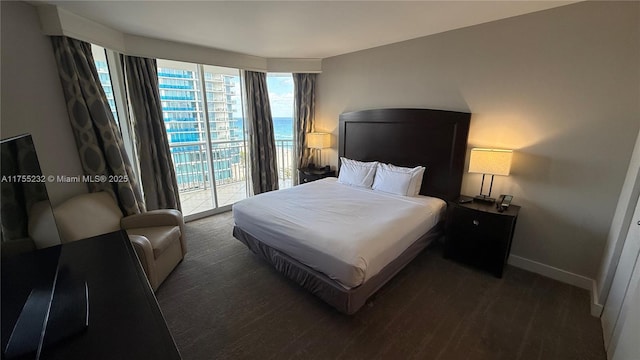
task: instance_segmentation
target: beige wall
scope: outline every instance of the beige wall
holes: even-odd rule
[[[41,34],[37,12],[33,6],[20,2],[9,2],[1,1],[0,5],[1,19],[1,86],[0,137],[5,138],[29,132],[33,137],[43,174],[48,175],[79,175],[83,174],[70,125],[51,43],[48,37]],[[87,191],[86,185],[77,183],[47,183],[49,197],[54,205],[76,194]]]
[[[413,107],[468,111],[473,113],[469,138],[469,148],[478,146],[515,149],[516,153],[511,177],[496,177],[493,194],[510,193],[514,195],[514,203],[522,206],[511,254],[590,278],[596,275],[610,224],[640,126],[640,2],[584,2],[558,8],[326,59],[318,82],[317,107],[317,130],[332,131],[337,139],[338,115],[343,112],[370,108]],[[461,193],[472,195],[479,193],[481,175],[465,174]],[[332,165],[338,164],[336,150],[323,152],[332,155]]]

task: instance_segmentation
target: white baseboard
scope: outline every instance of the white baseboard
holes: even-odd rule
[[[510,255],[508,261],[510,265],[529,271],[578,287],[591,291],[593,279],[566,271],[561,269],[515,255]]]
[[[573,273],[538,262],[515,255],[510,255],[508,259],[508,263],[513,266],[548,277],[552,279],[578,287],[590,291],[591,296],[590,303],[591,303],[590,310],[592,316],[600,317],[603,309],[603,306],[597,302],[597,284],[595,280],[584,276]]]
[[[600,317],[603,311],[603,305],[598,303],[598,288],[596,280],[592,280],[591,297],[591,315],[596,317]]]

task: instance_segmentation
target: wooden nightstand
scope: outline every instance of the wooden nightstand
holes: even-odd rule
[[[335,171],[331,170],[327,168],[302,168],[298,169],[299,183],[302,184],[317,180],[328,177],[335,177],[336,175]]]
[[[502,213],[497,210],[495,204],[490,203],[474,202],[461,204],[456,201],[450,201],[448,205],[446,229],[445,257],[484,269],[501,278],[508,257],[520,207],[513,204]]]

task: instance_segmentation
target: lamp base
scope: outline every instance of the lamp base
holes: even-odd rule
[[[491,203],[495,203],[496,199],[494,198],[492,198],[487,195],[478,195],[474,197],[474,201],[484,202]]]

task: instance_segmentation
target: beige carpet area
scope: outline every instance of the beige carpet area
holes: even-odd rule
[[[589,315],[589,292],[517,268],[507,267],[503,280],[442,258],[441,249],[437,245],[427,249],[378,292],[359,312],[351,316],[341,314],[282,276],[253,254],[231,235],[233,223],[230,212],[187,223],[188,255],[157,291],[157,298],[183,359],[502,359],[573,359],[578,360],[605,359],[600,320]]]

